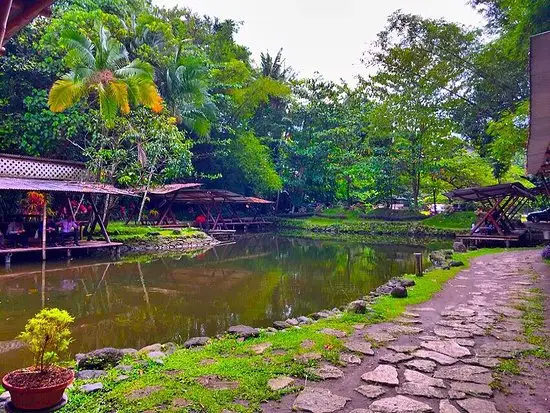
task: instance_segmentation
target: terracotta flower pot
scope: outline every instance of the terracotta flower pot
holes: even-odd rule
[[[9,374],[3,377],[2,382],[4,388],[9,391],[12,403],[16,408],[26,410],[33,410],[44,409],[52,407],[59,403],[62,400],[65,389],[74,381],[74,373],[72,370],[62,369],[70,372],[70,377],[65,381],[59,384],[45,387],[32,388],[22,387],[18,387],[11,385],[7,379]]]

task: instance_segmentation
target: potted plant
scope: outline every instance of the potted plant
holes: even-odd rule
[[[74,378],[74,371],[57,366],[58,354],[66,350],[72,341],[69,326],[75,319],[66,311],[55,308],[42,310],[28,321],[23,332],[17,337],[27,345],[34,359],[34,366],[10,372],[2,378],[2,385],[10,392],[12,405],[17,409],[32,410],[50,408],[61,402],[65,390],[72,382]]]

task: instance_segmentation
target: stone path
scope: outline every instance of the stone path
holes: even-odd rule
[[[338,374],[326,363],[319,363],[326,379],[319,382],[307,382],[306,387],[301,393],[288,395],[278,402],[271,402],[263,406],[264,412],[279,412],[302,411],[317,413],[348,412],[359,413],[404,413],[433,412],[437,413],[550,412],[550,406],[542,377],[542,386],[514,400],[512,408],[506,399],[508,395],[492,390],[493,370],[503,359],[512,358],[521,351],[533,348],[518,337],[523,332],[522,312],[515,308],[523,302],[520,297],[533,287],[534,266],[540,265],[539,251],[521,251],[481,257],[473,261],[470,268],[461,272],[452,280],[429,302],[410,307],[408,312],[394,322],[356,329],[352,336],[343,339],[348,349],[340,361],[349,359],[350,352],[356,354],[355,362],[339,367]],[[547,286],[550,281],[550,274],[542,279]],[[357,358],[361,358],[361,364],[357,365]]]

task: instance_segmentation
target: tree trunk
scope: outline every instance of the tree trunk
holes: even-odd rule
[[[146,199],[149,189],[153,173],[152,169],[149,174],[146,186],[141,203],[138,215],[138,219],[137,222],[140,223]]]

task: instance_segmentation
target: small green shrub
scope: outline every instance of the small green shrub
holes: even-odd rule
[[[25,329],[17,338],[21,340],[27,345],[34,358],[34,366],[42,372],[47,370],[57,361],[59,353],[67,350],[72,340],[69,325],[74,322],[74,318],[67,311],[56,308],[47,309],[42,310],[27,322]]]

